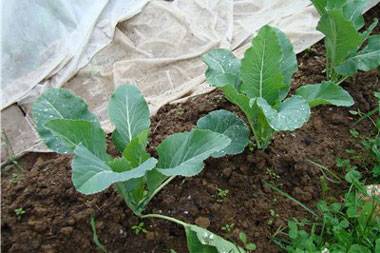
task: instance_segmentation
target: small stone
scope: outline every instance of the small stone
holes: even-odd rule
[[[130,216],[132,217],[128,218],[128,222],[130,225],[134,225],[138,224],[139,220],[136,216]]]
[[[83,220],[87,220],[89,215],[86,211],[81,211],[81,212],[74,214],[74,219],[78,222],[82,221]]]
[[[37,161],[35,162],[33,167],[38,168],[39,168],[43,165],[45,164],[45,160],[41,157],[38,157]]]
[[[248,174],[249,168],[250,167],[246,164],[241,164],[240,168],[239,168],[242,173],[244,174]]]
[[[248,222],[245,220],[241,222],[241,226],[246,229],[250,227],[249,226]]]
[[[47,214],[48,213],[48,209],[47,208],[39,207],[35,207],[34,210],[38,215],[43,216]]]
[[[76,223],[75,220],[76,219],[70,218],[67,219],[67,224],[72,226],[73,225]]]
[[[70,236],[72,234],[73,230],[73,228],[71,227],[65,227],[61,228],[60,232],[65,235],[68,236]]]
[[[232,172],[232,168],[228,167],[224,169],[223,170],[222,172],[225,177],[228,178],[231,176]]]
[[[214,203],[210,208],[210,209],[212,212],[216,212],[220,210],[221,206],[220,204],[216,203]]]
[[[41,252],[48,253],[56,253],[56,250],[52,247],[54,246],[48,245],[42,245],[41,248]]]
[[[210,224],[210,221],[207,217],[203,217],[202,216],[198,217],[195,221],[195,225],[196,223],[197,225],[206,229],[208,228]]]
[[[218,187],[214,184],[207,184],[206,187],[208,193],[213,194],[216,192]]]
[[[312,195],[308,192],[303,191],[301,188],[297,187],[295,187],[293,191],[293,195],[298,199],[303,202],[308,202],[312,200]]]
[[[32,226],[34,231],[39,232],[44,232],[47,228],[47,224],[42,221],[33,220],[29,220],[28,223],[28,225]]]
[[[155,240],[155,233],[150,231],[149,230],[146,234],[146,239],[151,241],[154,240]]]

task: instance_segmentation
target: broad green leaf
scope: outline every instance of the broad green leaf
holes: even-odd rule
[[[225,155],[232,155],[241,153],[248,144],[249,140],[249,130],[243,121],[237,116],[233,113],[225,110],[218,110],[214,111],[199,119],[197,123],[197,127],[201,129],[208,129],[214,132],[220,133],[225,135],[231,139],[231,144],[222,150],[217,152],[212,155],[214,157],[221,157]]]
[[[243,249],[215,234],[203,228],[194,225],[186,224],[185,229],[187,239],[187,243],[188,249],[190,253],[243,253],[247,252]]]
[[[280,66],[286,87],[281,90],[280,93],[280,100],[283,100],[287,95],[290,89],[291,82],[293,74],[297,71],[298,67],[296,55],[294,51],[293,47],[291,43],[287,37],[283,32],[276,28],[273,28],[277,36],[282,52],[282,57],[280,61]]]
[[[376,240],[375,243],[375,252],[380,252],[380,238]]]
[[[146,150],[145,148],[147,143],[147,131],[144,131],[132,139],[132,141],[128,143],[123,152],[123,156],[135,167],[139,165],[150,157],[150,155]]]
[[[328,10],[321,18],[318,24],[317,29],[322,32],[325,36],[325,42],[329,64],[334,67],[340,64],[361,45],[363,41],[363,37],[356,29],[351,21],[344,17],[342,10]]]
[[[364,26],[364,19],[362,15],[366,6],[368,2],[367,0],[348,0],[344,1],[346,2],[343,7],[343,11],[344,15],[347,19],[352,21],[356,29],[357,30],[358,30]]]
[[[145,177],[136,178],[123,182],[117,183],[116,185],[119,192],[123,197],[127,203],[127,204],[135,213],[139,213],[138,206],[143,199],[146,195],[145,187],[146,183],[146,178],[151,171],[148,171]],[[142,133],[133,138],[131,142],[129,142],[123,152],[123,157],[119,162],[128,164],[130,166],[121,166],[121,168],[133,168],[138,166],[150,158],[150,154],[146,152],[145,148],[147,143],[147,131],[143,131]],[[111,167],[115,170],[115,165]],[[116,159],[113,161],[117,161]]]
[[[353,244],[348,251],[348,253],[371,253],[372,251],[366,247],[358,244]]]
[[[82,120],[60,119],[56,119],[46,122],[45,127],[55,136],[62,141],[69,152],[73,152],[77,145],[81,144],[94,154],[103,160],[107,160],[108,156],[106,152],[106,143],[105,134],[103,130],[98,126],[88,121]]]
[[[115,125],[116,129],[113,135],[113,139],[119,150],[123,150],[126,145],[137,135],[149,128],[150,124],[149,113],[149,108],[143,96],[138,89],[138,88],[132,85],[122,85],[116,89],[116,91],[112,94],[108,108],[108,112],[111,122]]]
[[[282,73],[282,68],[281,61],[283,56],[282,49],[277,36],[277,32],[269,26],[265,26],[260,29],[256,37],[253,38],[252,43],[252,47],[246,51],[241,63],[241,69],[240,73],[242,82],[241,91],[248,95],[251,98],[261,97],[267,100],[269,104],[274,105],[279,99],[280,90],[288,87],[284,82],[284,77]]]
[[[250,98],[245,95],[241,93],[239,93],[237,89],[231,85],[227,85],[222,88],[223,91],[225,96],[231,103],[235,104],[240,107],[240,108],[247,116],[249,121],[250,118],[248,116],[250,113],[251,109],[249,105]]]
[[[238,93],[238,91],[233,87],[231,85],[223,87],[224,94],[229,101],[239,106],[241,110],[245,113],[246,116],[252,131],[255,137],[257,144],[260,149],[266,148],[270,141],[273,133],[273,129],[269,125],[261,109],[256,105],[250,106],[250,99],[246,95]]]
[[[325,13],[326,10],[327,0],[311,0],[312,3],[318,12],[321,16]]]
[[[306,100],[299,96],[292,96],[282,102],[278,111],[271,107],[264,99],[260,98],[256,100],[257,105],[261,108],[269,124],[274,130],[279,131],[289,131],[294,130],[301,127],[306,122],[307,122],[310,116],[310,108]]]
[[[215,49],[210,51],[202,57],[203,61],[207,64],[208,67],[206,71],[206,75],[207,81],[211,86],[218,87],[222,87],[226,85],[232,85],[238,88],[240,84],[240,60],[235,57],[229,50],[223,49]]]
[[[343,75],[351,75],[359,71],[359,70],[364,71],[368,71],[377,68],[380,64],[380,35],[374,35],[369,37],[368,44],[365,48],[361,50],[355,55],[349,58],[342,64],[336,67],[337,72]]]
[[[157,152],[159,156],[158,171],[164,175],[169,176],[179,175],[184,176],[194,176],[201,172],[204,166],[203,160],[205,160],[213,154],[225,148],[230,144],[231,140],[223,134],[216,133],[209,130],[201,129],[195,129],[190,132],[177,133],[170,136],[163,141],[157,148]]]
[[[337,106],[344,106],[348,107],[353,105],[354,103],[353,99],[348,92],[338,85],[332,82],[322,82],[324,83],[316,84],[304,85],[296,90],[296,94],[304,98],[308,102],[310,107],[314,107],[320,105],[325,105],[329,104]]]
[[[81,144],[78,144],[74,151],[75,157],[72,162],[72,180],[75,187],[78,191],[84,194],[91,194],[99,192],[106,189],[106,188],[115,183],[122,182],[135,178],[139,178],[145,175],[149,171],[156,167],[157,160],[153,158],[147,160],[136,168],[125,167],[125,172],[123,166],[129,166],[127,162],[123,161],[111,162],[109,163],[114,167],[114,171],[110,165],[105,162],[89,151],[86,147]],[[118,171],[124,171],[122,172],[116,172]]]
[[[65,142],[60,137],[53,135],[51,131],[44,126],[49,121],[55,119],[80,119],[89,121],[100,128],[100,125],[95,115],[88,111],[87,104],[82,99],[63,89],[52,88],[47,90],[33,103],[32,110],[32,116],[36,125],[36,129],[42,139],[49,149],[59,153],[66,153],[71,152],[71,148],[67,146]]]

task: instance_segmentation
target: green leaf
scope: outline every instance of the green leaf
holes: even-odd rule
[[[86,147],[81,144],[78,144],[74,151],[75,157],[72,162],[72,180],[75,187],[78,191],[84,194],[91,194],[99,192],[105,189],[114,183],[126,181],[135,178],[139,178],[145,175],[149,171],[156,167],[157,160],[153,158],[147,160],[136,168],[131,168],[128,161],[119,159],[108,164],[89,151]],[[122,172],[116,172],[118,171],[124,171]]]
[[[241,153],[248,144],[249,140],[249,130],[243,121],[237,116],[233,113],[225,110],[218,110],[214,111],[199,119],[197,123],[197,127],[201,129],[208,129],[214,132],[220,133],[225,135],[231,139],[231,144],[222,150],[215,153],[212,156],[216,158],[221,157],[225,155],[232,155]]]
[[[148,131],[142,131],[140,134],[133,138],[131,142],[128,143],[123,152],[123,156],[135,167],[139,165],[150,157],[150,155],[145,149],[147,142]]]
[[[240,232],[239,234],[239,238],[243,243],[244,244],[248,243],[247,242],[247,237],[245,233],[244,232]]]
[[[87,104],[82,99],[63,89],[52,88],[47,90],[33,103],[32,110],[32,116],[35,123],[37,132],[48,148],[58,153],[65,153],[72,152],[72,150],[60,137],[55,135],[48,129],[44,125],[49,121],[55,119],[79,119],[86,120],[93,123],[96,126],[101,127],[95,115],[88,111]]]
[[[222,89],[226,98],[232,103],[238,105],[241,110],[245,113],[249,121],[252,118],[249,116],[251,113],[251,108],[249,104],[250,100],[250,98],[243,94],[239,93],[237,89],[231,85],[226,85],[228,86],[224,86]]]
[[[230,144],[231,140],[223,134],[216,133],[209,130],[201,129],[195,129],[190,132],[177,133],[170,136],[163,141],[157,148],[157,153],[159,154],[158,171],[167,176],[181,175],[182,176],[193,176],[201,172],[204,166],[203,161],[216,152],[224,149]]]
[[[257,246],[256,248],[256,244],[252,243],[248,243],[245,247],[247,250],[252,251],[256,250]]]
[[[357,244],[353,244],[348,251],[348,253],[371,253],[371,250],[364,246]]]
[[[269,104],[274,105],[279,99],[280,90],[288,87],[284,82],[284,77],[282,73],[282,68],[281,61],[283,57],[281,46],[278,39],[278,32],[269,26],[265,26],[260,29],[257,36],[252,39],[252,47],[246,51],[241,63],[241,79],[243,82],[241,86],[241,91],[248,95],[251,98],[261,97],[267,100]]]
[[[364,19],[362,15],[366,6],[368,1],[366,0],[348,0],[344,1],[346,2],[343,7],[343,11],[344,15],[348,20],[352,21],[356,29],[357,30],[358,30],[364,26]]]
[[[185,226],[185,230],[187,239],[187,243],[188,249],[190,253],[222,253],[226,252],[231,253],[245,253],[246,251],[232,243],[213,233],[207,230],[197,226],[188,224]]]
[[[380,239],[377,239],[375,242],[376,246],[375,244],[375,252],[380,252]]]
[[[223,87],[224,94],[229,101],[239,106],[240,108],[245,114],[256,140],[258,148],[266,148],[270,141],[273,133],[273,129],[269,125],[261,109],[256,105],[250,106],[250,99],[246,95],[238,93],[238,91],[233,87],[231,85]]]
[[[297,224],[293,221],[288,221],[289,232],[288,233],[290,238],[294,240],[295,239],[298,237],[298,228]]]
[[[240,84],[240,77],[239,79],[240,71],[240,60],[235,57],[229,50],[223,49],[215,49],[210,51],[202,57],[203,61],[207,64],[208,67],[206,71],[206,77],[207,81],[211,86],[218,87],[223,87],[227,85],[232,85],[238,88]]]
[[[361,50],[355,55],[349,58],[342,64],[336,67],[336,71],[340,74],[345,75],[352,75],[360,70],[363,71],[368,71],[377,68],[380,64],[380,35],[374,35],[369,37],[367,46]]]
[[[302,97],[298,96],[293,96],[283,101],[278,111],[271,107],[264,99],[260,98],[256,100],[257,105],[261,108],[269,124],[274,130],[279,131],[289,131],[294,130],[301,127],[305,122],[307,122],[310,116],[310,108],[308,104]]]
[[[111,122],[115,125],[116,129],[113,135],[113,141],[119,150],[123,150],[128,143],[136,136],[149,128],[150,124],[149,113],[149,108],[143,96],[136,86],[130,85],[122,85],[116,89],[116,91],[112,94],[108,108],[108,112]]]
[[[51,120],[46,123],[45,127],[50,130],[52,134],[65,143],[65,147],[71,152],[73,152],[77,145],[81,144],[94,154],[103,160],[107,160],[108,156],[106,152],[106,143],[105,134],[101,128],[88,121],[81,120],[59,119],[54,119],[56,120]]]
[[[326,37],[325,42],[329,64],[334,67],[344,62],[345,59],[356,50],[361,45],[363,41],[363,37],[356,29],[351,21],[345,18],[342,10],[329,10],[322,16],[318,24],[317,29],[323,33]]]
[[[293,46],[287,37],[283,32],[276,28],[273,28],[277,36],[282,53],[282,57],[280,61],[280,66],[286,87],[281,90],[280,95],[280,100],[283,100],[287,95],[290,89],[291,82],[293,74],[297,71],[298,67],[296,55],[294,51]]]
[[[310,107],[314,107],[320,105],[324,105],[329,104],[337,106],[344,106],[348,107],[353,105],[354,103],[353,99],[348,92],[338,85],[332,82],[324,82],[319,84],[311,84],[302,86],[296,90],[296,94],[304,98],[308,102]]]

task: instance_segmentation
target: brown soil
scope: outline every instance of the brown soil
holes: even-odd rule
[[[308,216],[304,209],[270,189],[265,182],[275,185],[312,208],[321,197],[320,182],[321,171],[307,160],[309,159],[324,165],[337,173],[341,173],[335,164],[337,157],[350,157],[346,149],[360,149],[359,141],[351,136],[349,131],[356,119],[348,111],[357,109],[368,111],[376,106],[373,91],[380,90],[379,72],[373,71],[358,75],[356,79],[347,81],[343,85],[357,101],[353,108],[342,108],[323,106],[313,109],[310,121],[303,127],[296,131],[276,134],[272,143],[266,151],[246,151],[240,155],[218,159],[208,159],[204,171],[198,176],[191,178],[176,178],[151,202],[146,213],[162,213],[192,223],[210,223],[209,229],[237,243],[239,230],[246,232],[250,240],[257,244],[257,252],[277,252],[281,251],[271,241],[271,237],[278,228],[286,225],[288,218],[295,217],[301,219]],[[70,157],[59,156],[52,154],[28,154],[19,161],[21,170],[11,166],[2,169],[2,216],[1,225],[2,233],[1,248],[3,252],[96,252],[96,247],[92,240],[92,233],[89,221],[92,214],[96,217],[98,236],[109,252],[168,252],[172,249],[179,253],[187,252],[184,231],[177,225],[158,220],[143,220],[148,233],[136,236],[130,228],[140,222],[125,205],[113,189],[91,196],[86,196],[76,192],[71,183]],[[196,97],[183,104],[164,106],[152,120],[151,152],[167,136],[173,133],[191,129],[199,117],[215,109],[239,110],[224,99],[220,92],[215,91],[209,94]],[[319,82],[325,78],[322,72],[325,64],[323,44],[319,43],[297,57],[300,65],[293,84],[293,89],[303,84]],[[369,122],[364,121],[355,127],[361,134],[370,135],[372,130]],[[216,196],[217,188],[229,190],[228,198],[221,202]],[[367,22],[380,12],[380,4],[366,14]],[[235,224],[234,228],[229,234],[220,228],[226,224]],[[23,208],[26,212],[19,220],[15,214],[15,208]],[[332,194],[338,196],[341,187],[336,187]]]

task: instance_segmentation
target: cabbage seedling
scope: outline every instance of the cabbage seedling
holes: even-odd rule
[[[209,157],[222,151],[230,145],[231,139],[224,134],[205,129],[196,128],[191,131],[174,134],[168,137],[157,147],[158,160],[146,152],[150,122],[148,105],[140,92],[134,85],[122,85],[112,95],[108,108],[109,117],[116,128],[112,135],[112,140],[122,155],[121,157],[113,158],[106,152],[106,138],[98,120],[88,109],[84,101],[63,89],[49,89],[34,103],[32,113],[39,134],[49,148],[59,153],[74,153],[72,164],[72,182],[76,189],[83,194],[93,194],[104,190],[114,184],[118,191],[123,197],[130,208],[137,214],[141,213],[151,198],[165,185],[177,175],[188,177],[196,175],[201,172],[204,166],[203,161]]]
[[[317,28],[321,32],[325,35],[324,43],[325,43],[327,63],[326,72],[328,80],[338,83],[344,81],[347,77],[351,76],[359,71],[368,71],[377,68],[380,64],[380,35],[370,35],[373,30],[378,24],[378,20],[375,19],[368,29],[362,32],[358,32],[364,25],[364,20],[362,13],[368,2],[364,0],[355,1],[351,0],[313,0],[312,2],[321,16]]]
[[[112,141],[123,156],[114,158],[109,155],[106,150],[106,137],[96,116],[88,111],[86,103],[66,90],[62,89],[49,89],[33,104],[32,115],[35,122],[37,131],[41,138],[50,149],[63,154],[73,154],[72,167],[72,182],[77,191],[87,195],[101,192],[113,184],[135,214],[142,218],[154,217],[154,214],[143,216],[142,212],[151,199],[167,184],[177,175],[188,177],[199,174],[204,166],[203,161],[211,156],[218,157],[228,154],[235,154],[243,151],[248,142],[248,130],[244,123],[233,114],[223,110],[214,112],[200,119],[198,127],[188,132],[176,133],[169,136],[157,147],[158,159],[154,158],[146,151],[150,123],[148,106],[143,96],[135,86],[129,85],[122,85],[112,95],[108,108],[108,113],[111,121],[116,128],[112,135]],[[161,218],[175,222],[184,226],[188,240],[188,245],[190,252],[197,252],[202,248],[217,250],[221,252],[238,252],[239,248],[227,241],[204,229],[161,215],[156,215],[156,218]],[[223,123],[212,120],[221,116],[226,117]],[[240,136],[234,136],[232,129],[236,131]]]
[[[351,96],[344,90],[336,84],[328,82],[308,87],[302,87],[298,94],[288,97],[292,76],[297,69],[297,60],[291,44],[286,35],[279,30],[269,26],[264,26],[252,40],[252,46],[246,51],[242,60],[237,59],[230,51],[223,49],[213,49],[202,57],[207,66],[206,77],[209,84],[222,90],[229,101],[239,106],[246,116],[255,139],[257,148],[264,149],[268,146],[275,131],[291,131],[301,127],[310,117],[310,107],[322,104],[331,104],[341,106],[349,106],[353,104]]]

